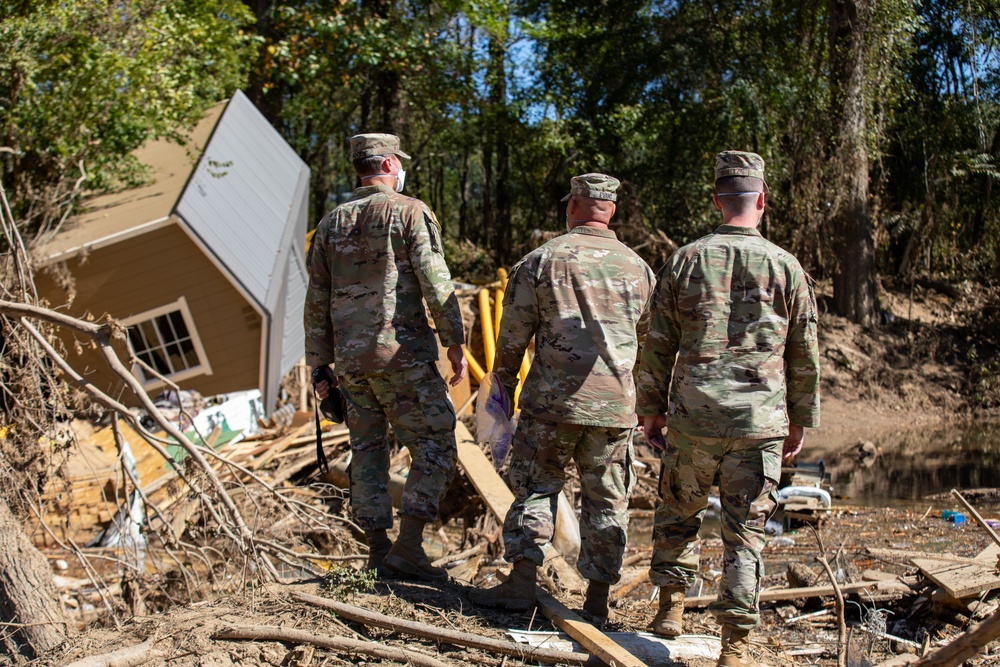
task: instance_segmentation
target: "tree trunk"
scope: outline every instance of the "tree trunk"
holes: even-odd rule
[[[830,30],[832,111],[836,120],[834,143],[834,177],[830,182],[835,189],[836,205],[832,216],[834,244],[838,265],[834,275],[834,303],[838,312],[854,322],[868,327],[877,323],[878,304],[875,277],[875,257],[873,227],[869,209],[869,166],[867,142],[866,58],[867,54],[866,27],[871,10],[868,0],[829,0]]]
[[[29,657],[35,657],[53,649],[65,641],[67,629],[66,619],[57,603],[57,593],[52,583],[52,575],[46,559],[30,542],[9,508],[5,499],[0,498],[0,622],[19,625],[12,625],[14,639],[20,646],[21,653]]]
[[[271,14],[276,0],[243,0],[244,4],[250,8],[256,18],[256,33],[265,38],[259,45],[256,62],[250,69],[246,93],[248,97],[262,114],[273,124],[277,125],[281,113],[283,96],[281,90],[274,88],[269,93],[265,87],[268,83],[284,88],[284,84],[270,78],[266,64],[269,60],[268,48],[273,43],[279,41],[281,37],[274,27]]]
[[[504,263],[508,258],[512,241],[512,231],[510,221],[509,182],[509,132],[506,72],[505,68],[507,29],[507,17],[504,16],[497,33],[491,36],[488,49],[490,58],[488,77],[490,84],[489,102],[491,109],[490,118],[494,125],[493,136],[496,157],[495,182],[494,239],[495,256],[499,264]]]

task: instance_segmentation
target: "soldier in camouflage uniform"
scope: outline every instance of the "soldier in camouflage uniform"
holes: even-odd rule
[[[655,513],[650,580],[660,587],[660,605],[651,630],[665,636],[681,635],[684,591],[697,578],[699,563],[695,546],[714,476],[719,472],[725,552],[719,598],[710,608],[722,626],[723,651],[718,665],[732,667],[755,664],[747,652],[750,631],[758,624],[758,597],[763,574],[760,550],[764,543],[764,525],[774,511],[782,456],[793,456],[802,448],[803,428],[819,424],[819,368],[815,302],[806,274],[792,255],[764,239],[756,229],[765,207],[764,161],[754,153],[727,151],[717,154],[715,206],[723,213],[723,223],[715,232],[677,250],[659,273],[650,326],[639,369],[637,413],[644,418],[645,434],[653,442],[665,424],[668,428],[660,479],[661,501]]]
[[[504,521],[505,558],[515,566],[508,581],[491,589],[471,592],[474,603],[517,610],[530,608],[535,602],[536,569],[542,564],[553,537],[557,498],[564,484],[566,467],[574,460],[580,473],[582,492],[580,571],[589,582],[584,610],[599,624],[608,616],[608,587],[619,580],[628,524],[627,505],[633,479],[631,464],[631,435],[636,424],[633,369],[648,322],[648,310],[653,291],[654,273],[638,255],[619,241],[607,225],[614,214],[618,180],[600,173],[573,177],[567,207],[567,232],[526,255],[513,269],[505,292],[494,369],[510,397],[514,395],[521,361],[531,338],[535,336],[535,357],[520,396],[521,415],[512,445],[509,481],[516,497]]]
[[[350,492],[352,509],[366,535],[370,549],[368,567],[376,570],[383,565],[401,574],[427,580],[447,578],[444,569],[431,567],[421,544],[424,525],[436,519],[440,499],[456,470],[455,412],[437,367],[438,349],[422,300],[426,300],[454,373],[452,386],[464,379],[467,368],[462,349],[464,334],[462,318],[444,257],[440,226],[432,211],[420,200],[401,195],[405,175],[400,158],[410,158],[399,149],[399,138],[386,134],[362,134],[351,138],[352,161],[362,183],[349,201],[336,208],[317,225],[308,260],[310,278],[305,307],[306,357],[312,368],[334,368],[329,380],[340,387],[346,402],[346,419],[351,436]],[[412,462],[403,493],[399,536],[393,545],[385,533],[392,525],[392,503],[389,493],[389,447],[387,427],[391,426],[400,442],[409,449]],[[316,388],[324,398],[330,385],[322,381]]]

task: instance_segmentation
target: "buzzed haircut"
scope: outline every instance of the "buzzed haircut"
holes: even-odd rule
[[[358,175],[362,177],[381,173],[381,167],[387,156],[376,155],[357,159],[352,161],[353,166]]]
[[[754,193],[752,194],[720,197],[720,203],[726,213],[734,215],[741,215],[753,211],[756,205],[757,193],[764,191],[764,183],[762,179],[748,176],[728,176],[716,180],[715,185],[716,194],[741,193]]]

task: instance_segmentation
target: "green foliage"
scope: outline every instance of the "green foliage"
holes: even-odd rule
[[[320,588],[332,592],[338,600],[344,601],[354,594],[373,592],[378,578],[376,572],[367,570],[360,571],[347,567],[338,565],[331,568],[324,577]]]
[[[338,0],[265,0],[253,3],[255,18],[237,0],[135,0],[109,5],[98,0],[6,2],[0,10],[0,113],[5,184],[37,230],[56,220],[82,171],[88,189],[108,188],[144,178],[129,152],[151,136],[172,136],[243,82],[249,68],[248,94],[312,168],[312,221],[348,196],[357,183],[348,156],[348,137],[362,131],[399,133],[414,159],[408,166],[407,192],[430,203],[450,239],[472,243],[483,252],[461,250],[460,275],[491,274],[489,263],[510,266],[540,231],[559,230],[563,223],[562,197],[571,175],[585,171],[608,171],[624,181],[618,216],[630,229],[662,231],[679,244],[697,238],[719,223],[711,198],[713,154],[727,148],[755,150],[767,160],[770,195],[763,230],[769,238],[794,250],[815,277],[831,276],[845,265],[830,242],[837,232],[831,213],[838,196],[835,63],[830,40],[831,0],[624,0],[616,3],[557,0],[377,0],[361,3]],[[1000,218],[995,193],[1000,152],[1000,0],[857,0],[864,71],[863,97],[878,267],[884,275],[925,273],[947,278],[1000,279]]]
[[[109,3],[98,0],[5,4],[0,13],[0,144],[9,149],[3,156],[3,180],[17,217],[31,234],[43,231],[64,215],[77,189],[102,190],[139,181],[145,174],[130,152],[153,137],[174,137],[198,120],[208,106],[225,98],[245,80],[248,12],[237,0],[180,1],[143,0]]]

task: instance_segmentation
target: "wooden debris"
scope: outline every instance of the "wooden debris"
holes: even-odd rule
[[[920,667],[955,667],[978,654],[981,648],[991,641],[1000,637],[1000,613],[994,615],[973,627],[948,644],[929,653],[914,664]]]
[[[353,653],[420,667],[449,667],[447,663],[415,651],[342,637],[319,635],[307,631],[265,626],[242,626],[224,630],[214,635],[212,639],[233,640],[253,640],[274,641],[298,644],[308,644],[344,653]]]
[[[588,651],[610,667],[646,667],[644,663],[623,648],[602,632],[590,624],[553,597],[539,588],[537,594],[537,603],[544,615],[558,627],[569,635]]]
[[[291,597],[297,601],[333,611],[340,617],[372,627],[380,628],[455,645],[516,657],[520,660],[550,664],[569,664],[582,665],[592,662],[591,656],[585,653],[573,653],[544,649],[539,649],[509,641],[499,640],[459,631],[441,628],[418,622],[397,618],[332,600],[302,593],[293,593]]]
[[[133,667],[143,664],[152,658],[151,651],[154,640],[150,639],[143,643],[101,655],[91,656],[64,664],[63,667]]]
[[[627,583],[617,588],[611,592],[610,597],[613,600],[619,600],[631,594],[636,588],[649,581],[649,570],[643,570],[635,577]]]
[[[958,599],[974,596],[986,591],[1000,588],[1000,577],[992,566],[981,563],[956,563],[949,560],[944,560],[921,558],[915,558],[910,561],[918,567],[923,575],[946,591],[948,595]]]
[[[760,602],[803,599],[834,596],[835,592],[833,586],[816,586],[805,588],[798,588],[776,589],[762,591],[759,597]],[[840,585],[840,589],[845,595],[864,591],[875,590],[886,592],[911,593],[912,589],[903,583],[895,582],[856,582]],[[705,607],[718,598],[714,595],[685,598],[685,608],[698,608]]]
[[[789,625],[800,621],[813,619],[833,615],[836,610],[830,609],[824,609],[818,611],[796,616],[785,620],[785,624]]]

